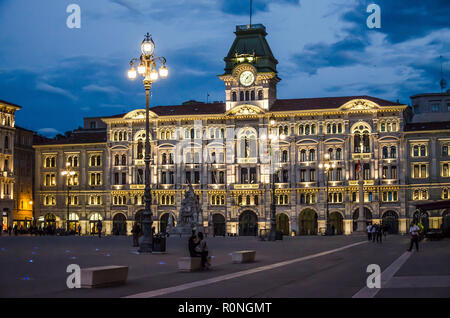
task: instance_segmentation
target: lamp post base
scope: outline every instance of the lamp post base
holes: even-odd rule
[[[146,238],[145,235],[142,241],[138,250],[139,253],[152,253],[152,241],[153,241],[151,237]]]

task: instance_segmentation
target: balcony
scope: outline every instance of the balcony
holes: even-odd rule
[[[360,160],[371,159],[372,154],[370,153],[352,153],[352,159],[355,160]]]
[[[364,180],[364,186],[371,186],[375,184],[375,180]],[[358,186],[358,184],[359,180],[349,180],[349,185],[352,186]]]
[[[234,187],[235,190],[245,190],[252,189],[250,190],[259,189],[259,184],[235,184]]]

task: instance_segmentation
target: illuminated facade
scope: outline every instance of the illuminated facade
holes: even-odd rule
[[[15,121],[15,112],[21,109],[21,107],[17,105],[0,100],[0,167],[1,171],[0,182],[0,209],[2,216],[0,225],[5,229],[10,225],[12,226],[14,201],[14,184],[15,180],[14,169],[14,155]]]
[[[191,101],[178,106],[159,106],[151,108],[151,157],[152,209],[156,231],[165,231],[170,213],[176,221],[187,184],[192,183],[203,210],[204,225],[210,234],[223,235],[227,233],[254,235],[270,227],[271,176],[274,171],[278,228],[287,234],[307,235],[324,232],[326,222],[326,177],[319,167],[327,154],[335,165],[328,174],[330,223],[338,234],[351,234],[357,216],[359,195],[355,166],[360,162],[364,178],[366,216],[374,222],[386,221],[392,232],[404,232],[415,210],[410,193],[420,185],[411,185],[411,171],[414,160],[410,156],[410,143],[405,138],[406,117],[408,106],[368,96],[296,99],[277,99],[277,84],[280,80],[276,68],[278,63],[267,44],[264,25],[237,26],[235,40],[226,58],[225,74],[218,76],[225,83],[226,103],[203,103]],[[66,202],[70,203],[69,218],[73,225],[81,224],[83,233],[95,232],[95,221],[102,218],[106,234],[130,234],[132,225],[144,208],[144,166],[145,110],[136,110],[129,113],[108,117],[85,119],[85,128],[66,137],[36,145],[36,175],[35,182],[36,216],[40,221],[64,226],[67,215]],[[76,174],[69,179],[70,190],[67,202],[67,180],[61,173],[68,161]]]

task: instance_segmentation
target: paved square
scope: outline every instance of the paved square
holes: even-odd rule
[[[224,237],[207,238],[213,260],[213,270],[181,274],[177,269],[177,259],[188,255],[186,238],[170,237],[167,242],[168,254],[140,255],[131,245],[131,237],[2,237],[0,239],[0,261],[1,273],[0,297],[208,297],[262,297],[351,297],[361,295],[365,297],[450,297],[450,270],[447,265],[450,260],[450,240],[431,242],[422,242],[420,253],[405,253],[409,241],[407,236],[390,236],[381,244],[367,242],[365,237],[347,236],[323,237],[319,236],[287,237],[282,241],[272,242],[262,242],[253,237]],[[68,264],[78,264],[82,267],[113,265],[129,265],[128,283],[124,286],[96,289],[68,289],[66,285]],[[369,275],[366,271],[368,264],[379,264],[382,272],[382,289],[366,291],[366,280]],[[256,262],[245,264],[232,264],[231,253],[238,250],[256,250]]]

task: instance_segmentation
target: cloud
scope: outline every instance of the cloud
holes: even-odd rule
[[[53,86],[47,83],[42,82],[38,82],[36,85],[36,89],[42,91],[47,92],[53,94],[61,95],[66,97],[74,101],[78,100],[77,99],[77,97],[75,96],[69,91],[65,89],[63,89],[59,87]]]
[[[47,137],[52,137],[58,134],[61,134],[61,132],[54,128],[42,128],[37,130],[38,134],[43,135]]]
[[[82,90],[87,92],[102,93],[113,94],[122,93],[122,92],[119,88],[112,86],[102,86],[95,84],[89,84],[91,85],[84,86],[82,89]]]

